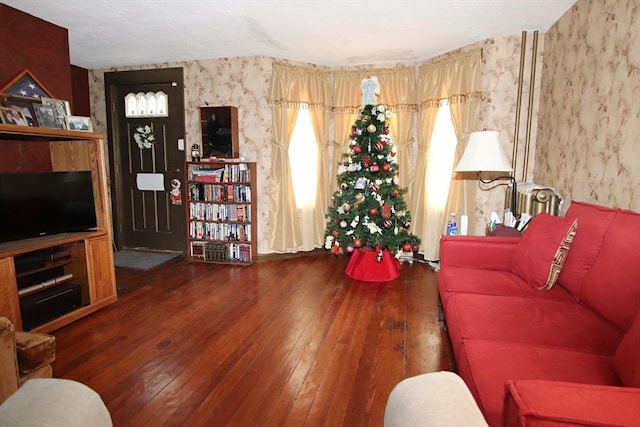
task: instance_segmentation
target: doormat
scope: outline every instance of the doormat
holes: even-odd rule
[[[115,266],[118,267],[142,270],[150,270],[166,262],[179,256],[179,254],[160,252],[155,252],[131,250],[123,250],[114,253]]]

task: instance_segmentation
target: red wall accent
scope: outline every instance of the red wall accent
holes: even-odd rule
[[[26,68],[44,85],[54,98],[69,100],[72,105],[72,114],[90,116],[88,80],[88,70],[71,66],[68,43],[68,30],[0,3],[0,87],[4,86]],[[0,141],[0,172],[50,171],[52,167],[47,143],[15,140],[17,141]]]
[[[73,95],[71,101],[71,110],[73,115],[86,116],[90,116],[91,109],[90,108],[89,83],[88,70],[77,66],[71,65],[71,77],[72,91]]]
[[[71,100],[72,96],[70,62],[68,42],[68,30],[5,5],[0,4],[0,58],[0,88],[26,68],[49,90],[54,98]]]

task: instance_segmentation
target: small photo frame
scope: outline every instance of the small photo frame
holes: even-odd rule
[[[0,107],[0,123],[12,125],[23,126],[29,126],[22,110],[18,109],[4,107]]]
[[[52,97],[52,95],[40,81],[32,75],[28,69],[24,69],[8,83],[0,89],[0,93],[3,93],[16,96],[37,98]]]
[[[18,109],[22,111],[26,119],[29,126],[38,126],[35,111],[34,104],[41,104],[40,100],[36,98],[25,97],[17,96],[4,96],[2,99],[2,105],[9,108]]]
[[[58,128],[58,124],[57,115],[55,108],[49,105],[39,104],[35,104],[33,105],[35,112],[39,127],[52,128]]]
[[[92,123],[90,117],[78,116],[65,116],[66,124],[66,129],[70,130],[93,132]]]
[[[57,127],[61,129],[66,129],[66,122],[65,117],[71,115],[70,105],[69,101],[65,100],[55,99],[46,97],[41,100],[43,105],[48,105],[53,107],[56,111],[56,115]]]

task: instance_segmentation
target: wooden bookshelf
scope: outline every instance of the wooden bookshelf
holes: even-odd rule
[[[187,260],[195,261],[243,265],[249,265],[253,263],[257,253],[256,182],[256,162],[221,161],[219,162],[186,162],[185,166],[187,229]]]

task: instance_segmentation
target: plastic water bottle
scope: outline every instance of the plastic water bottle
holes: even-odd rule
[[[449,216],[446,229],[446,235],[456,235],[458,234],[457,223],[456,215],[453,211]]]

